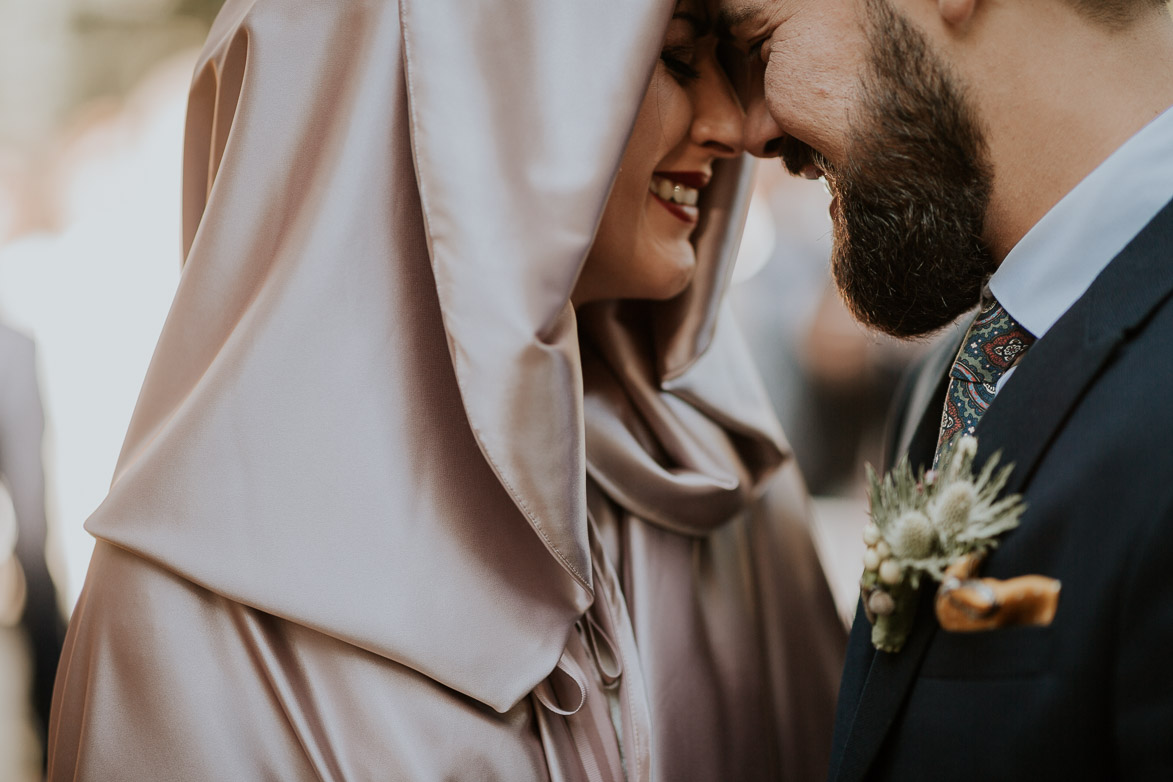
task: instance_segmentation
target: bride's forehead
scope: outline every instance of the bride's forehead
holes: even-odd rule
[[[707,22],[717,10],[717,4],[716,0],[677,0],[674,15],[679,16],[690,16]]]
[[[685,19],[693,24],[698,35],[703,35],[711,30],[713,21],[718,10],[718,0],[677,0],[673,16],[674,19]]]

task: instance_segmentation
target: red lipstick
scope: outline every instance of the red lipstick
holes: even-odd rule
[[[676,218],[689,225],[695,225],[699,219],[698,203],[701,189],[708,184],[711,177],[706,171],[673,171],[671,172],[655,172],[649,184],[649,191],[655,200]]]
[[[704,189],[712,178],[710,173],[698,171],[685,171],[675,172],[655,171],[654,176],[674,182],[695,189]]]

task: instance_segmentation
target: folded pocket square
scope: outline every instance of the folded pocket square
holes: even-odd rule
[[[943,629],[954,632],[977,632],[1009,626],[1047,626],[1053,621],[1057,608],[1061,583],[1054,579],[1037,575],[1028,575],[1005,580],[975,577],[983,558],[979,555],[968,555],[957,560],[946,570],[935,600],[935,611],[939,624]]]

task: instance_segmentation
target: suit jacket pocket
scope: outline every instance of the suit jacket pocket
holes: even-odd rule
[[[1053,635],[1051,627],[1013,627],[970,633],[949,632],[938,629],[922,664],[919,675],[926,678],[957,679],[1009,678],[1035,676],[1048,670],[1052,657]]]

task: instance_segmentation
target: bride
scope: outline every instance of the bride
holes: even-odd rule
[[[516,0],[507,6],[461,0],[228,0],[212,30],[192,86],[185,151],[183,275],[132,421],[109,496],[86,524],[98,540],[60,663],[50,740],[51,780],[808,780],[823,774],[844,637],[805,526],[805,490],[722,299],[739,233],[750,173],[741,154],[741,111],[722,67],[703,0],[580,3]]]

